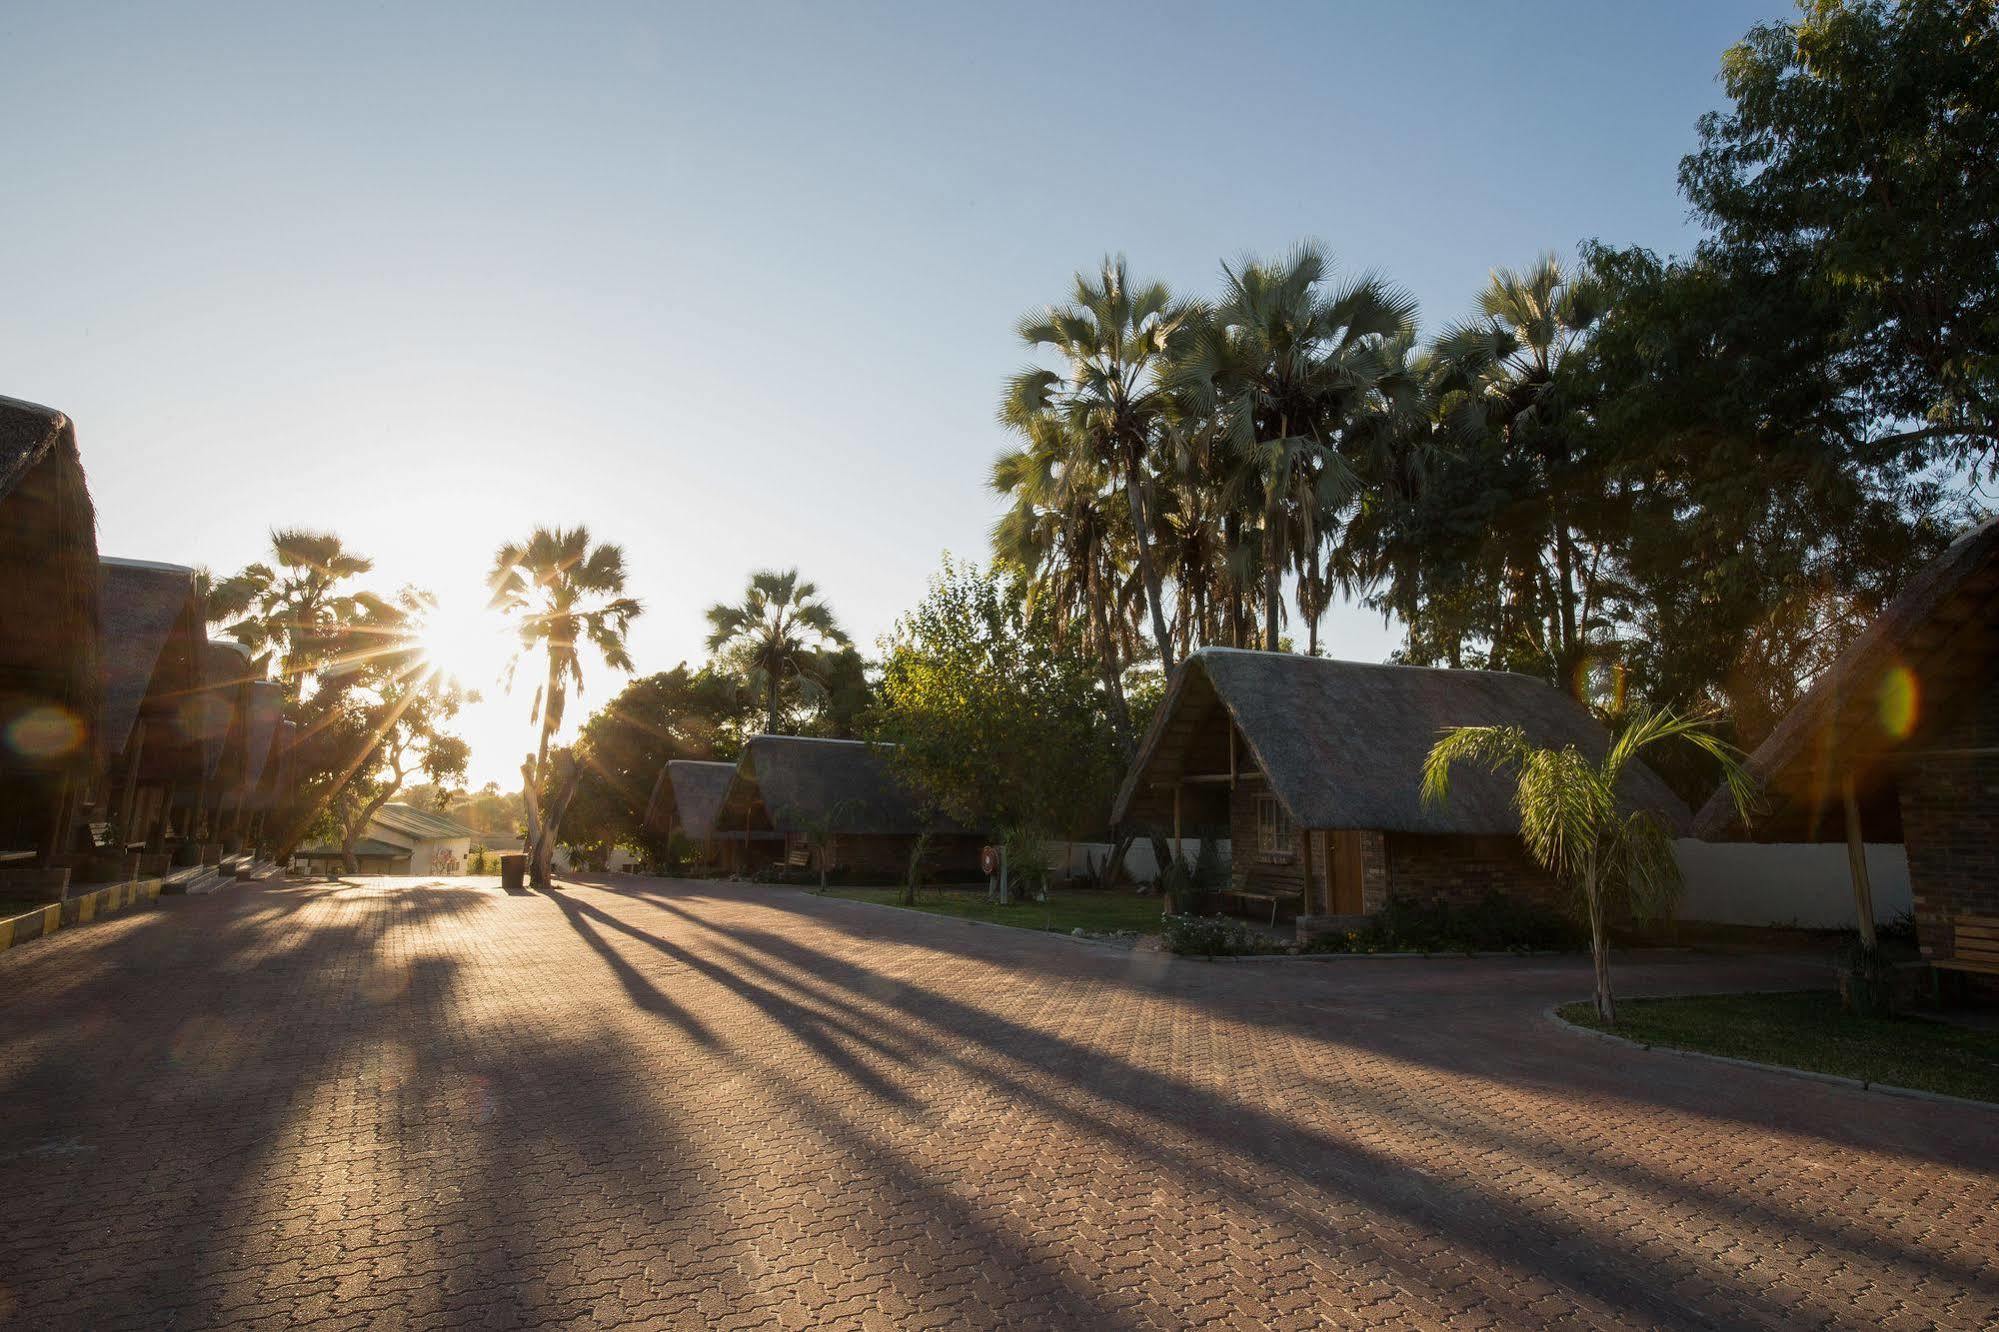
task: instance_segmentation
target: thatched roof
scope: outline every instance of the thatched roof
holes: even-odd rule
[[[813,821],[830,816],[834,833],[847,835],[913,835],[922,831],[961,831],[956,824],[929,811],[892,770],[885,756],[890,747],[861,741],[758,735],[747,742],[728,797],[731,806],[748,799],[754,805],[753,821],[785,833],[804,832]]]
[[[1508,777],[1467,767],[1454,770],[1449,801],[1429,807],[1420,798],[1420,773],[1428,752],[1444,729],[1468,725],[1516,725],[1540,746],[1570,745],[1595,758],[1607,748],[1607,733],[1578,702],[1539,680],[1518,674],[1339,661],[1285,653],[1204,647],[1178,668],[1116,800],[1113,822],[1170,823],[1173,789],[1183,778],[1228,774],[1229,720],[1241,733],[1236,772],[1259,772],[1299,827],[1462,835],[1517,834],[1519,824]],[[1653,773],[1640,767],[1626,781],[1633,803],[1660,811],[1678,829],[1688,822],[1685,807]]]
[[[1841,655],[1753,753],[1746,765],[1761,800],[1744,829],[1725,791],[1717,791],[1702,808],[1696,822],[1697,835],[1715,840],[1751,835],[1764,840],[1836,840],[1844,837],[1840,789],[1845,774],[1852,772],[1863,808],[1883,809],[1887,819],[1862,819],[1871,832],[1900,816],[1893,806],[1893,754],[1920,740],[1927,726],[1948,715],[1969,688],[1989,688],[1999,667],[1999,518],[1990,519],[1963,534],[1934,562],[1921,571]]]
[[[197,688],[200,678],[201,612],[198,608],[193,570],[182,566],[106,557],[101,563],[99,626],[103,680],[101,727],[108,753],[116,753],[126,746],[156,674],[161,674],[164,659],[169,691],[184,695]]]
[[[205,776],[215,777],[232,737],[240,748],[247,740],[247,690],[256,675],[249,650],[232,641],[206,640],[202,650],[202,685],[182,714],[191,734],[201,743]]]
[[[257,792],[277,735],[282,713],[282,693],[276,682],[258,681],[250,684],[247,708],[246,741],[242,789],[246,799]]]
[[[656,783],[647,813],[647,825],[660,834],[670,833],[676,825],[684,835],[696,841],[704,841],[715,835],[717,820],[729,795],[737,765],[729,762],[689,760],[671,760],[664,766]]]
[[[422,840],[452,840],[474,836],[472,829],[446,817],[399,801],[384,804],[375,814],[372,821],[397,833]]]
[[[30,712],[60,707],[80,729],[66,753],[51,755],[33,765],[87,770],[101,741],[93,731],[100,707],[96,522],[71,421],[63,412],[0,396],[0,626],[0,731]],[[2,757],[20,757],[9,748]]]

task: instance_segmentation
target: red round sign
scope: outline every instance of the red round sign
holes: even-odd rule
[[[989,875],[997,873],[1000,863],[1000,857],[999,848],[987,844],[981,851],[981,865],[983,872]]]

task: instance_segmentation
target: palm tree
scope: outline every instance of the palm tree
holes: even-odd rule
[[[1105,258],[1098,275],[1077,274],[1070,302],[1021,319],[1017,333],[1031,349],[1052,351],[1066,363],[1063,374],[1034,366],[1013,376],[998,415],[1004,425],[1028,434],[1047,412],[1060,417],[1105,476],[1118,478],[1125,493],[1136,566],[1144,588],[1154,638],[1163,668],[1170,674],[1175,662],[1160,572],[1152,547],[1146,495],[1171,402],[1161,375],[1169,352],[1196,311],[1157,282],[1132,287],[1123,257]]]
[[[1307,578],[1304,609],[1315,624],[1311,601],[1319,583],[1318,564],[1326,527],[1354,497],[1353,476],[1338,449],[1347,436],[1360,430],[1370,415],[1383,413],[1398,390],[1391,377],[1399,367],[1383,347],[1414,329],[1414,300],[1371,275],[1327,291],[1329,261],[1321,248],[1306,242],[1277,264],[1250,259],[1224,270],[1224,295],[1193,335],[1183,340],[1174,369],[1174,385],[1202,411],[1210,412],[1227,441],[1240,492],[1255,496],[1261,536],[1265,649],[1278,650],[1282,573],[1295,564]]]
[[[343,627],[388,609],[382,601],[368,593],[342,590],[345,582],[374,568],[371,560],[348,551],[337,534],[279,528],[270,534],[274,557],[271,563],[255,562],[208,589],[208,612],[211,622],[233,621],[224,631],[261,659],[275,658],[281,687],[288,703],[299,702],[305,677],[326,663],[334,653]]]
[[[515,621],[521,645],[515,659],[538,650],[545,654],[546,678],[537,691],[530,719],[541,723],[536,753],[522,766],[535,886],[548,886],[553,827],[541,817],[539,798],[548,775],[550,743],[562,720],[570,686],[581,694],[584,681],[581,648],[586,641],[595,647],[608,668],[628,672],[634,667],[624,645],[631,621],[642,612],[641,602],[624,595],[626,576],[623,550],[614,544],[592,544],[587,528],[536,528],[525,543],[509,543],[497,550],[488,581],[492,608]]]
[[[779,733],[782,693],[794,684],[808,703],[825,694],[819,655],[831,649],[851,645],[813,581],[802,581],[796,568],[784,571],[762,570],[753,573],[738,605],[714,604],[705,612],[712,628],[706,644],[711,652],[739,657],[747,685],[764,700],[768,733]]]
[[[996,459],[989,481],[993,490],[1013,501],[991,531],[996,568],[1020,574],[1034,603],[1048,607],[1058,636],[1079,630],[1080,646],[1096,658],[1119,744],[1129,757],[1136,745],[1123,683],[1124,666],[1132,657],[1122,607],[1129,542],[1128,527],[1110,500],[1104,472],[1065,420],[1046,411],[1019,424],[1027,444]]]
[[[1479,317],[1446,330],[1436,342],[1433,357],[1441,408],[1454,438],[1464,447],[1495,447],[1532,473],[1524,489],[1535,497],[1539,511],[1525,527],[1526,543],[1501,552],[1510,613],[1517,620],[1528,615],[1529,587],[1551,584],[1544,649],[1552,677],[1573,691],[1594,622],[1595,562],[1578,557],[1577,544],[1586,537],[1593,492],[1600,490],[1579,450],[1580,425],[1563,390],[1562,364],[1587,338],[1607,309],[1607,292],[1592,276],[1569,274],[1551,253],[1524,272],[1496,269],[1479,300]]]
[[[1515,776],[1514,804],[1520,818],[1522,839],[1533,858],[1580,897],[1590,930],[1598,1017],[1607,1025],[1615,1025],[1607,942],[1607,912],[1619,899],[1641,917],[1656,915],[1671,905],[1681,889],[1680,871],[1673,854],[1673,830],[1655,811],[1629,808],[1619,793],[1627,772],[1641,761],[1642,751],[1666,741],[1685,740],[1715,760],[1740,814],[1746,815],[1753,794],[1736,749],[1712,734],[1712,714],[1682,716],[1665,709],[1632,713],[1600,761],[1594,763],[1572,745],[1557,749],[1535,746],[1518,726],[1473,726],[1448,729],[1429,751],[1420,786],[1425,803],[1440,804],[1448,800],[1451,767],[1463,761]]]

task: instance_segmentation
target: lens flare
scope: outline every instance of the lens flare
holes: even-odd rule
[[[1919,719],[1920,707],[1920,687],[1916,675],[1905,666],[1898,664],[1887,672],[1882,681],[1877,699],[1877,714],[1879,723],[1886,734],[1897,741],[1907,739],[1913,732]]]
[[[6,745],[9,750],[25,759],[43,762],[61,758],[75,751],[83,739],[83,725],[74,715],[60,705],[41,705],[30,709],[15,718],[6,728]]]

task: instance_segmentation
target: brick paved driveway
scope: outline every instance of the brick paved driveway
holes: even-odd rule
[[[1555,1029],[1540,1010],[1586,990],[1586,970],[1568,960],[1201,964],[784,892],[635,880],[538,897],[370,879],[349,884],[242,886],[0,954],[0,1322],[74,1328],[526,1324],[1164,1327],[1353,1324],[1990,1325],[1999,1315],[1999,1114],[1887,1097],[1627,1049]],[[1784,964],[1673,960],[1625,966],[1627,994],[1785,981]]]

